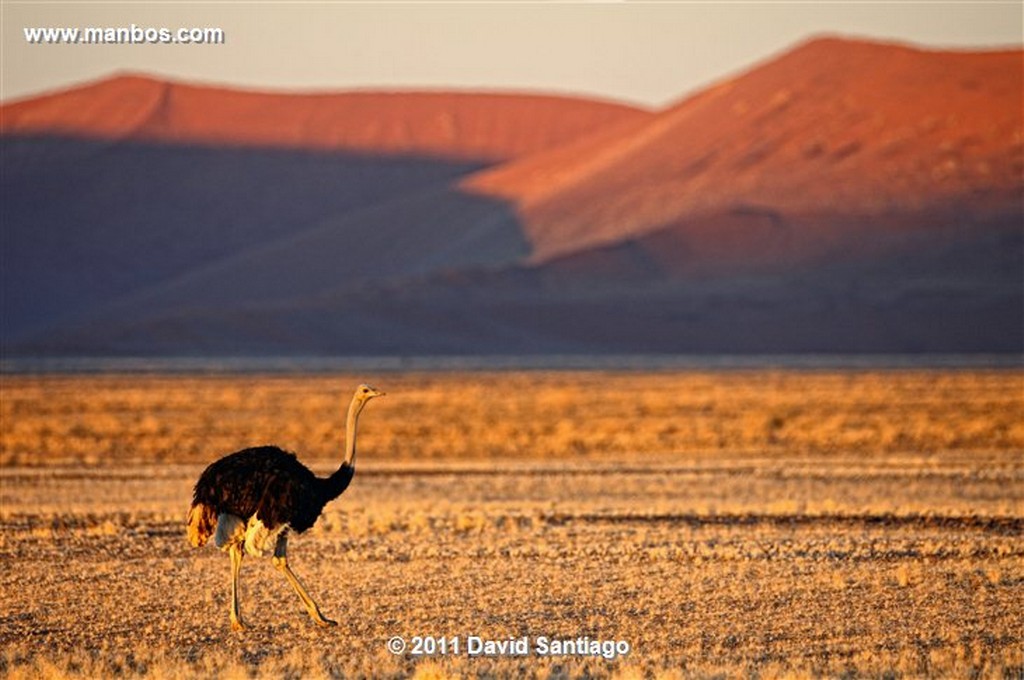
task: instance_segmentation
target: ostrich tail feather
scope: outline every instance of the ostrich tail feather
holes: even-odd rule
[[[191,546],[196,547],[203,547],[214,533],[216,526],[216,518],[212,509],[201,503],[195,503],[190,509],[188,516],[188,525],[187,530],[188,540]]]

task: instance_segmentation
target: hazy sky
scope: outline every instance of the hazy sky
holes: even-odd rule
[[[1019,47],[1024,38],[1022,2],[660,2],[574,3],[552,2],[448,3],[244,2],[105,3],[88,1],[44,2],[0,0],[2,19],[1,98],[9,100],[122,71],[148,72],[180,79],[270,89],[423,88],[492,88],[575,93],[659,106],[776,53],[809,36],[826,33],[905,41],[936,47]],[[142,27],[221,27],[226,45],[30,45],[24,38],[24,27],[126,26],[133,24]]]

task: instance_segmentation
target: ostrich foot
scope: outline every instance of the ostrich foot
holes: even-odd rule
[[[231,620],[231,627],[232,631],[237,632],[242,632],[246,630],[246,626],[239,620]]]
[[[324,617],[320,616],[319,618],[314,618],[315,623],[319,626],[325,628],[333,627],[338,625],[336,621],[328,619]]]

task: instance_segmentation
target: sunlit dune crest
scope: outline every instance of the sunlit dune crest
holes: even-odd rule
[[[3,108],[3,133],[60,133],[127,140],[281,147],[330,151],[434,155],[444,158],[505,160],[565,143],[606,125],[649,116],[645,111],[621,104],[562,96],[440,91],[406,92],[364,91],[292,94],[248,91],[175,82],[144,76],[124,75],[9,105]]]
[[[1021,104],[1023,75],[1020,51],[972,52],[933,51],[892,44],[828,38],[810,41],[747,72],[703,90],[651,118],[621,123],[618,130],[478,174],[463,183],[468,189],[512,200],[518,205],[538,259],[647,232],[685,218],[695,219],[743,205],[799,214],[828,212],[870,216],[952,209],[978,214],[1020,207],[1024,167]]]

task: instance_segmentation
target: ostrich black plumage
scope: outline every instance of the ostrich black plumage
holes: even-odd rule
[[[301,533],[313,525],[327,503],[341,495],[351,482],[355,470],[356,434],[359,415],[368,401],[385,393],[367,385],[358,387],[349,406],[346,425],[345,458],[336,472],[325,478],[318,478],[291,453],[274,446],[248,448],[228,455],[209,465],[196,483],[188,519],[188,538],[193,547],[203,547],[212,536],[217,547],[229,552],[231,560],[231,601],[230,620],[234,631],[243,629],[239,606],[238,575],[244,554],[264,556],[273,551],[273,564],[286,577],[314,621],[323,627],[336,624],[325,617],[287,563],[287,538],[289,531]]]

